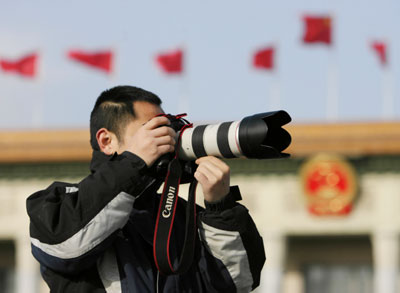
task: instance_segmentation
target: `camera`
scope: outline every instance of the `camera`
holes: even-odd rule
[[[291,144],[291,136],[282,126],[290,122],[291,118],[287,112],[283,110],[261,113],[248,116],[239,121],[222,122],[218,124],[198,125],[193,127],[185,118],[186,114],[175,115],[167,114],[161,114],[170,120],[172,128],[176,131],[178,135],[176,153],[185,173],[194,174],[196,166],[193,162],[198,158],[209,155],[227,159],[232,158],[267,159],[284,158],[290,155],[282,152]],[[160,176],[167,173],[168,164],[175,154],[168,154],[163,156],[154,164],[155,172]]]
[[[292,120],[285,111],[275,111],[248,116],[239,121],[224,122],[219,124],[202,125],[194,126],[183,118],[185,114],[179,115],[161,114],[170,120],[170,125],[177,133],[178,138],[174,153],[164,155],[153,165],[157,180],[165,179],[163,190],[161,195],[153,242],[155,263],[158,269],[167,275],[186,272],[190,268],[194,255],[194,249],[197,230],[196,225],[197,220],[196,213],[196,192],[197,180],[193,177],[197,167],[194,162],[198,158],[209,155],[224,158],[243,158],[268,159],[286,157],[290,156],[282,151],[288,147],[291,141],[290,134],[281,127]],[[177,267],[170,264],[169,241],[174,222],[174,211],[176,210],[179,186],[182,183],[190,183],[186,211],[185,235],[183,247]]]

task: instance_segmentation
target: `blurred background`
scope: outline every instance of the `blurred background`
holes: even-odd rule
[[[399,276],[400,188],[400,66],[400,2],[394,0],[348,1],[208,1],[197,3],[179,0],[167,1],[34,1],[21,0],[1,2],[0,35],[0,283],[0,292],[49,292],[41,279],[39,268],[30,253],[29,224],[25,209],[26,196],[46,187],[54,180],[76,182],[88,175],[91,156],[88,131],[90,111],[102,90],[118,85],[134,85],[156,93],[162,99],[165,112],[174,114],[186,112],[189,120],[197,124],[239,120],[248,115],[282,109],[291,115],[293,121],[284,127],[292,134],[292,144],[287,150],[292,158],[281,160],[226,160],[232,171],[232,184],[240,184],[244,203],[249,209],[264,239],[267,258],[258,292],[312,293],[317,292],[400,292]]]

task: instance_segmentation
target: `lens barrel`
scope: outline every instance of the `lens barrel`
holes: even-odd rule
[[[291,136],[282,126],[290,122],[291,118],[287,112],[281,110],[279,111],[261,113],[246,117],[239,121],[225,122],[219,124],[199,125],[185,130],[182,135],[179,147],[179,158],[186,161],[194,160],[200,157],[210,155],[222,158],[237,158],[241,157],[261,159],[266,159],[287,157],[290,155],[281,152],[288,147],[291,141]]]

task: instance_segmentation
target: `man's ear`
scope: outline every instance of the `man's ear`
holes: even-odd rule
[[[116,140],[116,136],[111,132],[105,128],[102,128],[97,131],[96,136],[97,142],[101,151],[107,155],[111,155],[115,153],[116,151],[115,146],[119,144]]]

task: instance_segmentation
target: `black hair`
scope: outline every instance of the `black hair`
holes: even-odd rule
[[[158,96],[150,92],[134,86],[117,86],[110,89],[103,91],[98,98],[91,113],[90,120],[90,143],[93,150],[100,150],[96,137],[96,134],[99,129],[105,128],[116,135],[117,139],[121,142],[123,142],[123,134],[127,124],[131,119],[136,117],[133,102],[138,101],[144,101],[155,105],[160,106],[162,102]]]

